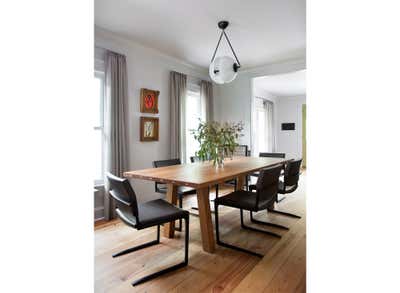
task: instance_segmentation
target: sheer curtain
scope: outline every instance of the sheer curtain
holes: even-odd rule
[[[253,113],[252,140],[252,152],[253,156],[259,156],[259,152],[275,152],[276,150],[275,136],[274,113],[274,104],[270,101],[259,97],[255,97],[253,104]]]
[[[127,79],[126,60],[125,56],[107,50],[105,58],[105,115],[104,119],[105,145],[105,170],[117,176],[122,176],[124,171],[127,171],[128,160],[126,127],[127,123],[126,116],[127,94]],[[108,220],[115,218],[115,203],[108,195],[108,186],[106,182],[105,205],[105,218]]]
[[[171,158],[180,158],[182,162],[186,162],[186,152],[185,147],[186,143],[185,110],[185,105],[187,89],[187,75],[172,71],[170,74],[170,112],[171,146]]]
[[[268,134],[267,137],[267,151],[270,152],[275,152],[276,150],[275,134],[274,115],[274,103],[268,100],[263,100],[263,106],[265,110],[266,119],[265,120],[266,125],[265,126],[265,130],[266,128]]]

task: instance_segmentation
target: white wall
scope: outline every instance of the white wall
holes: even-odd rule
[[[170,71],[175,71],[203,79],[209,80],[207,70],[187,64],[154,50],[125,39],[112,33],[96,27],[95,30],[95,46],[104,48],[125,55],[127,59],[128,89],[128,107],[127,111],[129,124],[127,128],[128,134],[129,169],[134,170],[152,167],[152,161],[159,159],[168,159],[170,156],[170,129],[169,74]],[[139,116],[154,116],[159,117],[160,122],[159,141],[155,142],[140,142]],[[140,113],[140,88],[148,88],[160,91],[159,100],[159,114],[155,115]],[[160,195],[154,192],[154,183],[148,181],[138,180],[132,180],[132,184],[137,194],[139,201],[145,201],[160,197]]]
[[[286,153],[286,156],[290,158],[302,158],[302,105],[306,103],[306,96],[302,96],[292,97],[277,97],[277,113],[276,111],[277,122],[276,127],[277,125],[277,152],[281,152]],[[281,131],[281,123],[295,123],[295,131]]]
[[[255,77],[285,73],[305,69],[306,65],[305,59],[299,59],[260,67],[250,70],[243,70],[239,71],[237,78],[231,83],[223,85],[218,85],[214,84],[214,91],[215,101],[214,103],[215,119],[219,121],[242,121],[245,123],[244,134],[241,143],[251,145],[251,100],[255,93],[253,91],[253,78]]]

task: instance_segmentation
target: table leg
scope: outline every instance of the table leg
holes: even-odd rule
[[[168,202],[174,205],[178,204],[177,203],[177,186],[173,184],[169,183],[167,185],[167,193],[166,198]],[[174,233],[175,221],[174,221],[172,222],[171,222],[164,224],[164,236],[169,238],[173,238],[174,237]]]
[[[200,224],[203,250],[212,254],[215,250],[215,246],[214,233],[210,210],[209,195],[208,187],[204,187],[206,188],[201,188],[197,189],[197,196],[199,212]]]
[[[238,176],[237,179],[237,190],[242,190],[244,185],[245,185],[246,177],[246,175],[240,175],[242,176]]]

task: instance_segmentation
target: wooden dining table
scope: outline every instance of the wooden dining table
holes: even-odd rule
[[[177,204],[177,186],[188,186],[196,189],[200,222],[201,233],[203,250],[210,253],[215,251],[214,231],[211,216],[209,197],[209,186],[224,182],[231,179],[237,179],[237,188],[242,189],[246,179],[246,175],[265,168],[274,166],[288,162],[290,159],[274,158],[252,157],[234,157],[225,159],[223,168],[216,168],[211,162],[202,162],[186,164],[124,172],[124,177],[129,178],[134,178],[165,183],[167,186],[167,193],[166,197],[167,201],[175,205]],[[174,238],[174,228],[175,222],[171,222],[164,225],[164,237]]]

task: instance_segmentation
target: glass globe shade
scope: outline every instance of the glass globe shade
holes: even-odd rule
[[[210,65],[209,70],[209,74],[211,78],[215,83],[220,84],[229,83],[233,81],[236,77],[238,73],[234,71],[234,64],[236,63],[234,59],[228,56],[222,56],[214,59],[214,60]]]

